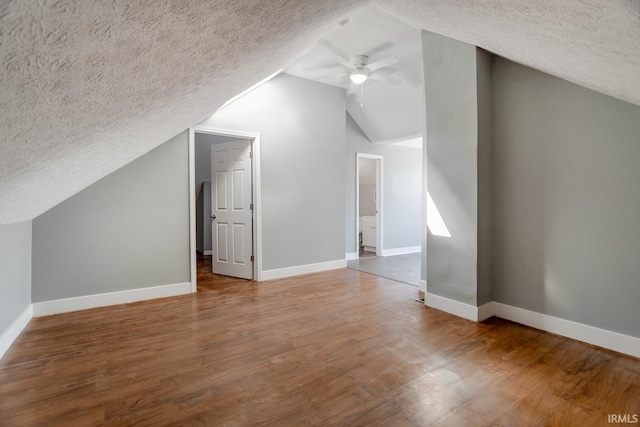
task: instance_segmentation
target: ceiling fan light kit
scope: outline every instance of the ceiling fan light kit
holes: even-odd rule
[[[354,84],[358,84],[359,85],[363,83],[367,80],[368,76],[362,69],[357,69],[357,70],[351,73],[349,77]]]
[[[358,87],[360,90],[360,104],[363,105],[363,86],[365,82],[374,81],[395,85],[399,84],[400,80],[383,73],[377,70],[399,63],[398,58],[391,56],[369,63],[369,55],[357,55],[350,58],[328,40],[324,40],[319,43],[333,53],[335,62],[345,68],[346,72],[324,76],[319,76],[315,79],[322,79],[337,76],[349,77],[350,84],[347,90],[347,95],[356,94]]]

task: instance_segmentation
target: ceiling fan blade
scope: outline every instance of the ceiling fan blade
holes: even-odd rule
[[[307,68],[306,69],[305,71],[311,73],[322,73],[320,72],[329,73],[335,71],[336,73],[341,71],[343,69],[342,68],[341,64],[331,63],[327,63],[323,64]]]
[[[356,69],[357,68],[346,59],[340,56],[335,56],[336,61],[337,61],[351,71]]]
[[[327,40],[321,40],[317,43],[324,47],[332,53],[337,56],[343,57],[344,58],[348,56],[347,54],[342,51],[332,43]]]
[[[367,68],[372,71],[392,65],[398,63],[398,62],[397,58],[396,58],[392,56],[386,58],[367,65]]]
[[[370,57],[376,56],[377,55],[393,46],[393,43],[389,42],[384,42],[379,45],[367,51],[367,55]]]
[[[400,80],[396,78],[379,73],[370,73],[369,78],[389,84],[393,85],[397,85],[401,83],[401,80]]]

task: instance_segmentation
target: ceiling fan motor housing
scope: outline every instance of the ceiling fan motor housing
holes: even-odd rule
[[[361,69],[365,68],[368,63],[369,57],[365,55],[360,55],[353,57],[351,62],[356,68],[357,69]]]

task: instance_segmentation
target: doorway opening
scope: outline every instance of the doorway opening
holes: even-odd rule
[[[261,241],[260,179],[259,168],[260,140],[258,134],[200,126],[189,129],[190,191],[190,231],[191,273],[192,293],[197,291],[198,267],[205,267],[215,274],[251,280],[260,280],[262,260],[260,251]]]
[[[347,267],[418,287],[421,279],[421,266],[422,258],[420,241],[422,220],[421,216],[422,208],[422,164],[420,151],[413,147],[393,147],[388,146],[377,149],[377,155],[356,153],[355,181],[355,219],[350,215],[349,219],[355,226],[355,253],[347,254]],[[387,175],[382,174],[384,169]],[[347,251],[350,245],[348,241]]]
[[[383,191],[382,184],[383,156],[361,153],[357,153],[356,178],[356,239],[357,247],[356,258],[368,256],[382,256],[383,223],[382,219],[383,211]]]

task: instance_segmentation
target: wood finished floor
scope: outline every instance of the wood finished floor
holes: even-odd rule
[[[306,425],[331,426],[462,426],[607,425],[607,414],[640,414],[640,360],[497,319],[478,324],[415,303],[416,288],[354,270],[344,269],[259,284],[200,273],[197,294],[34,319],[0,362],[0,426],[185,425],[222,426],[299,426]]]

